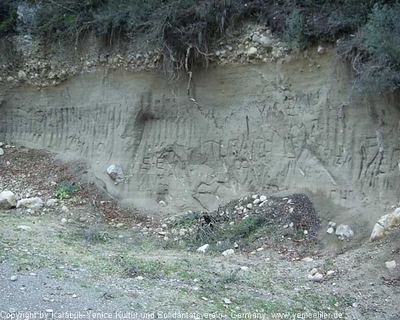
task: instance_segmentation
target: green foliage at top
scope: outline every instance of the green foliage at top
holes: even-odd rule
[[[17,12],[16,7],[8,0],[3,1],[5,2],[0,3],[0,34],[5,33],[7,33],[13,31],[16,23],[17,17]]]
[[[304,36],[302,28],[303,24],[303,18],[301,13],[298,8],[294,8],[287,18],[286,23],[285,30],[283,38],[286,43],[292,48],[296,48],[300,49],[304,44]]]
[[[382,93],[399,89],[400,83],[400,21],[398,17],[400,16],[400,4],[397,3],[391,6],[379,4],[375,5],[366,23],[355,36],[344,42],[341,48],[340,53],[351,61],[353,71],[355,72],[354,92],[364,94],[371,94]]]
[[[164,48],[164,64],[176,72],[181,70],[187,61],[192,65],[199,62],[206,62],[209,45],[212,41],[223,37],[228,28],[239,28],[243,21],[256,21],[270,27],[272,31],[281,35],[291,48],[302,48],[311,43],[318,43],[322,41],[335,41],[350,34],[358,34],[349,41],[344,41],[344,46],[341,51],[344,58],[351,60],[356,71],[357,87],[365,87],[364,92],[392,90],[398,87],[399,42],[398,38],[399,24],[395,17],[399,17],[399,5],[397,0],[281,0],[274,1],[256,0],[73,0],[1,0],[0,5],[0,34],[14,32],[17,21],[16,10],[20,3],[30,3],[37,10],[35,27],[30,32],[40,38],[44,43],[67,42],[78,44],[87,32],[94,32],[107,44],[112,45],[122,40],[135,41],[144,46]],[[382,85],[378,84],[378,79],[383,81]],[[190,51],[189,61],[187,55]]]

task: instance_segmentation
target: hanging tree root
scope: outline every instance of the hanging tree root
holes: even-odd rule
[[[190,53],[192,49],[196,49],[198,53],[204,57],[207,65],[208,65],[208,58],[209,54],[203,52],[196,46],[189,46],[186,51],[185,60],[185,69],[188,76],[187,93],[190,100],[197,104],[197,102],[193,94],[192,93],[193,91],[191,90],[192,86],[192,83],[193,73],[190,67],[189,66],[189,61]]]

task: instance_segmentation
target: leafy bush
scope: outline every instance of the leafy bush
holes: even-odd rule
[[[363,94],[372,94],[393,91],[399,88],[400,84],[400,22],[398,18],[400,14],[400,4],[396,3],[394,6],[384,5],[376,5],[373,9],[366,24],[354,38],[345,42],[340,49],[340,53],[351,61],[355,76],[354,91]]]
[[[294,8],[287,18],[286,22],[286,26],[283,38],[286,43],[290,45],[291,48],[296,48],[300,49],[304,44],[304,37],[302,29],[303,29],[303,18],[301,13],[298,8]]]
[[[252,215],[242,220],[239,223],[235,224],[231,231],[230,231],[233,238],[238,239],[243,238],[247,238],[249,237],[258,230],[264,228],[267,219],[264,216],[260,215]]]
[[[79,188],[74,182],[66,180],[67,181],[63,181],[57,185],[57,187],[54,193],[55,196],[60,199],[64,199],[66,198],[75,192],[79,190]]]
[[[199,214],[191,211],[188,212],[188,213],[181,215],[177,217],[172,225],[175,228],[186,228],[190,227],[196,223],[199,217]]]
[[[3,1],[5,2],[0,3],[0,34],[3,33],[7,33],[13,30],[16,23],[17,17],[17,12],[16,7],[15,7],[13,2],[8,0]]]

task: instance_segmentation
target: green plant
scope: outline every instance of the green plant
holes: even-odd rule
[[[372,10],[366,23],[355,36],[343,42],[339,50],[340,55],[344,58],[350,61],[354,75],[354,79],[353,92],[368,95],[393,91],[400,87],[400,23],[398,19],[400,12],[400,4],[396,3],[393,5],[375,5]]]
[[[190,211],[187,213],[176,217],[174,222],[172,225],[173,228],[186,228],[190,227],[194,224],[195,224],[199,217],[199,214],[195,212]]]
[[[55,189],[54,195],[58,198],[62,200],[68,197],[72,194],[79,190],[79,188],[75,183],[71,181],[66,180],[61,182],[57,185],[56,191]]]
[[[286,21],[286,25],[283,38],[286,43],[293,49],[301,49],[304,45],[304,37],[302,29],[303,22],[303,18],[301,13],[299,9],[294,8],[289,15]]]
[[[110,238],[109,234],[105,231],[101,231],[96,228],[98,227],[92,226],[85,230],[84,235],[85,239],[89,242],[92,243],[96,243],[107,242]]]
[[[5,33],[10,31],[13,30],[17,20],[17,10],[10,5],[5,4],[1,5],[0,6],[0,33]]]
[[[259,215],[251,215],[244,219],[240,220],[240,222],[234,225],[232,229],[231,228],[231,233],[234,238],[247,238],[249,237],[258,230],[265,227],[266,220],[263,216]]]

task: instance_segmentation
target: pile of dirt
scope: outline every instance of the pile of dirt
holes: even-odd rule
[[[171,234],[178,235],[177,239],[186,241],[193,246],[213,243],[224,250],[230,248],[252,253],[261,248],[273,248],[282,253],[287,253],[289,258],[299,258],[318,246],[318,233],[320,229],[320,220],[311,200],[305,194],[295,194],[285,197],[263,196],[255,195],[234,200],[210,213],[196,213],[190,212],[184,215],[177,216],[172,224]]]

